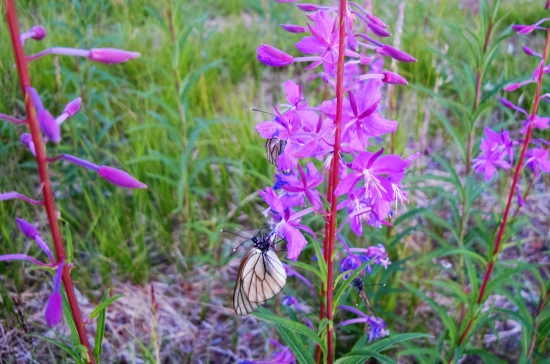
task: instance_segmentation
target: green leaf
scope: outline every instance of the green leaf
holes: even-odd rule
[[[411,292],[427,302],[438,314],[443,324],[448,332],[451,343],[454,344],[456,341],[457,328],[453,320],[449,317],[445,308],[440,305],[431,298],[417,288],[407,283],[402,281],[403,285]]]
[[[290,348],[292,352],[295,356],[298,362],[308,364],[315,364],[315,361],[309,350],[305,347],[300,339],[296,337],[292,331],[284,327],[279,325],[275,325],[279,333],[283,339]]]
[[[365,350],[360,353],[350,353],[344,356],[337,360],[334,364],[363,364],[370,358],[374,358],[381,363],[393,364],[397,363],[392,359],[386,356],[374,351],[370,350]]]
[[[71,340],[73,347],[80,345],[80,340],[72,314],[66,293],[64,288],[62,288],[61,291],[63,299],[63,313],[71,332]]]
[[[73,246],[73,242],[71,232],[69,225],[70,224],[64,224],[65,237],[66,247],[66,263],[71,263],[73,260],[73,253],[74,249]]]
[[[45,337],[47,336],[31,334],[31,336],[38,338],[42,340],[50,343],[58,347],[63,350],[76,360],[77,363],[81,363],[80,357],[75,353],[73,351],[70,347],[58,341],[51,338]]]
[[[459,136],[455,128],[451,124],[447,117],[432,108],[429,108],[432,113],[438,118],[453,139],[464,161],[466,160],[466,151],[464,143]]]
[[[350,285],[354,278],[358,276],[366,267],[370,262],[365,262],[358,268],[353,271],[348,271],[341,274],[340,276],[342,276],[350,272],[351,272],[349,276],[346,280],[342,280],[342,283],[338,287],[334,293],[333,297],[333,313],[339,304],[340,298],[346,289],[350,287]]]
[[[328,274],[328,270],[327,265],[323,257],[324,257],[320,247],[319,248],[319,244],[315,241],[310,242],[313,246],[316,253],[319,269],[321,273],[321,278],[323,282],[323,286],[326,287],[326,278]]]
[[[398,343],[415,339],[422,338],[430,338],[434,336],[422,333],[405,333],[403,334],[392,335],[382,339],[370,345],[368,349],[379,352],[388,348]]]
[[[304,262],[289,260],[285,260],[285,263],[292,266],[298,267],[311,272],[318,276],[322,281],[324,278],[319,270],[315,268],[308,264],[302,263]]]
[[[323,341],[319,337],[316,332],[312,331],[309,327],[303,324],[282,318],[275,315],[266,309],[262,307],[252,314],[259,318],[274,324],[280,326],[298,333],[303,335],[312,340],[316,343],[326,352]]]
[[[99,317],[98,319],[94,347],[94,357],[97,363],[101,362],[100,361],[100,357],[102,352],[102,343],[104,336],[105,332],[106,312],[108,298],[109,292],[109,288],[104,294],[101,305],[102,307],[99,312]],[[91,313],[94,314],[98,310],[99,306]],[[122,294],[114,297],[118,298],[122,296]]]
[[[92,312],[89,316],[90,319],[94,319],[97,316],[110,305],[114,302],[125,295],[122,293],[114,296],[106,300],[104,298],[102,301]]]
[[[326,327],[330,322],[331,321],[326,318],[324,318],[320,321],[318,329],[318,335],[320,336],[323,331],[324,331]]]
[[[467,348],[465,349],[464,350],[464,354],[471,354],[477,356],[485,363],[504,364],[508,363],[507,361],[503,360],[492,354],[486,350],[473,348]]]
[[[514,268],[510,268],[506,267],[500,274],[492,276],[487,286],[487,288],[485,292],[483,300],[492,292],[492,290],[499,286],[506,281],[511,277],[516,274],[534,267],[532,266],[534,265],[522,264],[519,266]]]

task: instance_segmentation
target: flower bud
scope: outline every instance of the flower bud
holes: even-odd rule
[[[378,36],[382,37],[386,37],[391,36],[391,33],[390,33],[383,28],[373,23],[366,24],[372,32]]]
[[[305,3],[307,4],[296,4],[297,7],[301,10],[305,12],[309,12],[316,11],[318,8],[319,7],[313,4],[309,4]]]
[[[261,62],[269,66],[278,67],[282,67],[287,66],[293,63],[293,57],[289,55],[278,49],[266,44],[261,44],[257,49],[257,59]]]
[[[79,97],[69,102],[64,109],[63,112],[68,114],[68,117],[72,117],[74,115],[80,110],[81,104],[82,99]]]
[[[88,58],[91,60],[107,64],[111,64],[122,63],[138,57],[141,55],[137,52],[131,52],[123,50],[112,48],[94,48],[90,49]]]
[[[519,207],[523,207],[524,205],[524,201],[522,197],[521,193],[519,189],[520,188],[516,186],[516,190],[518,203]]]
[[[302,33],[306,32],[306,28],[298,25],[288,24],[281,24],[281,27],[285,30],[291,33]]]
[[[62,297],[59,292],[55,292],[50,295],[47,303],[45,313],[45,319],[48,326],[53,327],[57,326],[61,320],[62,312]]]
[[[501,97],[499,97],[499,102],[500,100],[501,104],[507,108],[514,110],[516,110],[516,106],[511,102],[508,100]]]
[[[30,223],[20,218],[16,218],[16,222],[17,222],[19,228],[23,234],[29,238],[34,239],[37,234],[38,236],[38,232],[36,228]]]
[[[532,32],[536,27],[536,25],[529,25],[531,26],[523,25],[512,25],[512,29],[518,33],[519,34],[528,34]]]
[[[55,143],[59,143],[61,140],[61,132],[60,127],[55,120],[49,111],[44,109],[38,113],[38,117],[41,130],[48,139]]]
[[[132,189],[139,188],[147,188],[147,185],[139,181],[130,175],[126,172],[118,169],[106,166],[101,166],[98,170],[99,176],[105,179],[109,182],[115,185],[120,187]]]
[[[518,83],[512,83],[514,84],[510,84],[504,87],[503,90],[507,92],[511,92],[516,90],[522,85]]]
[[[408,84],[407,80],[398,74],[388,71],[383,72],[383,73],[385,77],[382,81],[389,84],[399,84],[408,85]]]
[[[386,24],[381,20],[375,16],[369,13],[367,13],[367,18],[373,23],[381,27],[385,28],[390,27]]]
[[[530,48],[524,45],[523,44],[522,48],[525,54],[532,56],[540,57],[542,56],[538,53],[534,51]]]
[[[374,50],[378,53],[384,56],[387,56],[402,62],[417,62],[417,60],[413,57],[407,53],[391,46],[386,44],[381,47],[378,47]]]
[[[32,137],[29,133],[25,133],[23,134],[22,134],[20,139],[23,144],[26,145],[30,152],[35,156],[36,156],[36,152],[33,140],[32,141]]]
[[[46,36],[46,31],[44,27],[40,26],[35,26],[31,28],[29,32],[31,34],[31,38],[39,41],[45,38]]]

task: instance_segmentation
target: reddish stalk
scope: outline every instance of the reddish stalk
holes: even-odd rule
[[[66,256],[59,227],[51,183],[48,171],[46,151],[37,119],[36,110],[27,89],[31,87],[30,78],[27,61],[25,55],[20,39],[20,34],[15,7],[13,0],[5,0],[4,3],[17,69],[24,98],[27,117],[26,121],[29,126],[36,152],[36,158],[40,180],[41,181],[44,204],[51,232],[58,263],[64,260]],[[62,278],[63,285],[66,292],[71,311],[79,336],[82,345],[87,348],[89,357],[89,363],[95,363],[92,350],[88,340],[78,304],[68,266],[64,264]]]
[[[331,212],[328,223],[327,245],[327,249],[324,253],[327,264],[328,275],[327,280],[327,293],[326,313],[329,321],[333,321],[333,255],[335,244],[335,237],[337,218],[337,199],[333,194],[339,183],[339,170],[340,148],[342,114],[344,94],[344,86],[343,82],[344,72],[344,51],[345,47],[344,42],[346,34],[346,28],[344,24],[344,19],[347,9],[347,0],[340,0],[339,9],[339,18],[338,22],[339,28],[339,51],[337,67],[337,76],[336,91],[337,107],[335,125],[335,137],[333,157],[329,178],[331,182],[332,191],[331,196]],[[333,327],[329,323],[327,331],[327,363],[332,364],[334,355],[333,334]]]
[[[502,222],[500,226],[492,256],[483,281],[478,294],[477,304],[480,304],[484,302],[485,291],[493,269],[495,261],[499,254],[503,239],[505,230],[507,224],[511,206],[521,169],[530,140],[533,128],[533,123],[530,122],[522,148],[520,157],[516,167],[512,183],[508,197],[507,203]],[[547,30],[547,35],[541,66],[537,83],[537,87],[531,116],[531,120],[534,120],[537,112],[540,100],[542,81],[544,73],[543,69],[548,57],[548,52],[550,41],[550,26]],[[465,340],[473,323],[474,317],[470,318],[470,319],[466,329],[459,340],[458,345],[461,345]],[[454,357],[451,357],[450,363],[453,363]]]
[[[536,318],[539,316],[546,304],[546,303],[550,297],[550,290],[548,290],[544,298],[542,299],[537,311],[535,315],[534,316],[535,325],[534,326],[534,330],[532,335],[531,342],[528,353],[527,358],[530,358],[534,349],[534,348],[536,341],[537,329],[538,331],[539,324],[540,323],[536,322]]]

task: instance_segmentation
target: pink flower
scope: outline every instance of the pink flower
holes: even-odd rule
[[[122,63],[138,57],[141,55],[137,52],[131,52],[119,49],[111,48],[94,48],[90,49],[88,58],[91,60],[107,64],[111,64]]]
[[[257,59],[261,62],[269,66],[278,67],[284,67],[289,65],[293,63],[293,57],[282,51],[276,48],[266,44],[261,44],[257,49]]]
[[[106,166],[100,166],[97,172],[99,176],[105,179],[109,182],[117,186],[125,188],[134,189],[146,189],[147,185],[139,181],[130,175],[126,172],[118,169]]]

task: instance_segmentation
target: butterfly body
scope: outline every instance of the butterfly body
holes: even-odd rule
[[[357,277],[355,278],[354,278],[352,282],[352,286],[354,287],[358,294],[362,299],[367,307],[371,316],[376,317],[373,311],[373,309],[370,301],[365,291],[364,284],[363,280],[361,278]]]
[[[243,316],[252,312],[282,290],[286,284],[287,276],[283,266],[272,247],[271,239],[272,235],[265,236],[263,235],[259,238],[256,236],[251,238],[253,245],[248,248],[241,262],[234,290],[233,305],[235,310],[238,315]]]

